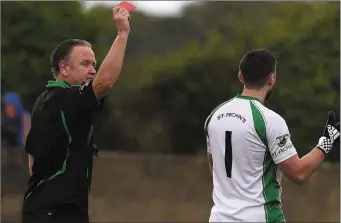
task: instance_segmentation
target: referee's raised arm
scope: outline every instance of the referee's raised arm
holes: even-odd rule
[[[95,78],[93,82],[93,87],[96,98],[99,100],[105,96],[113,86],[118,78],[121,71],[128,37],[130,30],[129,22],[130,16],[129,12],[125,9],[118,6],[113,9],[113,19],[116,24],[117,28],[118,34],[107,55],[101,65]]]

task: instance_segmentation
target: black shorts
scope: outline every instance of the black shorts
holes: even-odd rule
[[[22,223],[89,223],[89,218],[84,213],[80,212],[78,208],[68,207],[64,206],[66,207],[55,209],[43,209],[35,211],[36,212],[24,213],[22,215]]]

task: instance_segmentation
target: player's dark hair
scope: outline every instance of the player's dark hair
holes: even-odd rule
[[[70,55],[73,48],[73,47],[78,46],[85,46],[92,47],[90,43],[84,40],[78,39],[68,39],[59,43],[55,49],[53,51],[51,55],[51,62],[52,68],[51,70],[53,73],[55,77],[59,72],[60,71],[59,66],[60,61],[69,59],[67,57]]]
[[[253,49],[245,54],[240,62],[239,69],[244,80],[245,86],[249,88],[260,88],[264,87],[270,76],[270,74],[274,72],[277,64],[277,60],[274,54],[268,50],[262,49]]]

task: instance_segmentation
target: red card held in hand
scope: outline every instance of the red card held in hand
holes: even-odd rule
[[[129,12],[133,11],[136,7],[132,4],[128,2],[124,1],[122,2],[117,6],[119,6],[125,9]]]

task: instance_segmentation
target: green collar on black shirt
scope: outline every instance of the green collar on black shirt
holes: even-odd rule
[[[45,86],[48,88],[56,87],[65,88],[69,88],[72,86],[65,81],[48,81],[48,84]]]

